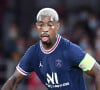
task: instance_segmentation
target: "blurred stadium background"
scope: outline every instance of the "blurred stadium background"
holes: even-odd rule
[[[100,0],[0,0],[0,88],[8,78],[9,77],[11,76],[14,71],[17,64],[20,60],[27,48],[34,43],[39,40],[37,32],[35,27],[36,15],[38,11],[39,10],[44,7],[51,7],[57,10],[60,16],[61,27],[59,31],[60,34],[66,38],[77,44],[87,52],[91,54],[92,56],[96,58],[96,59],[100,64]],[[33,72],[30,77],[25,79],[19,86],[17,90],[23,90],[21,89],[28,90],[47,90],[40,81],[34,72]],[[95,81],[90,77],[86,75],[84,75],[85,81],[86,79],[87,90],[95,90]]]

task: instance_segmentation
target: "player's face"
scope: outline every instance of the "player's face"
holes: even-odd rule
[[[59,28],[59,23],[54,20],[54,19],[49,16],[48,17],[42,16],[38,19],[40,19],[36,24],[37,29],[39,34],[40,40],[41,38],[42,43],[47,44],[49,44],[55,41],[56,39],[57,31]]]

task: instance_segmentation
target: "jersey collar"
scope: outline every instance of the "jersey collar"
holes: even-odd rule
[[[42,42],[40,40],[40,47],[42,52],[46,54],[50,54],[51,53],[55,50],[59,43],[61,38],[61,37],[58,33],[57,41],[56,42],[51,49],[47,50],[43,48]]]

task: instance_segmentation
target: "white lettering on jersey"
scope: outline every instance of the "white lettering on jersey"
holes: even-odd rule
[[[57,73],[53,73],[52,71],[52,76],[50,76],[47,72],[47,79],[48,85],[51,81],[52,84],[60,84],[58,82],[58,78]]]
[[[52,72],[52,73],[51,77],[50,74],[47,73],[46,75],[47,77],[47,83],[45,83],[46,86],[50,88],[58,88],[68,86],[71,84],[69,82],[59,83],[58,80],[59,82],[57,73]]]

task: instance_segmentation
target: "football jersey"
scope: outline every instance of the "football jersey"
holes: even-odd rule
[[[48,89],[49,90],[86,90],[83,77],[83,73],[82,69],[79,68],[79,65],[82,60],[85,56],[86,54],[80,47],[75,44],[74,44],[68,40],[64,38],[59,35],[58,34],[57,40],[53,47],[49,50],[46,50],[43,48],[41,40],[34,45],[33,45],[26,51],[25,55],[24,55],[19,63],[16,68],[20,73],[27,76],[28,75],[32,72],[36,72],[38,76],[43,83]]]

